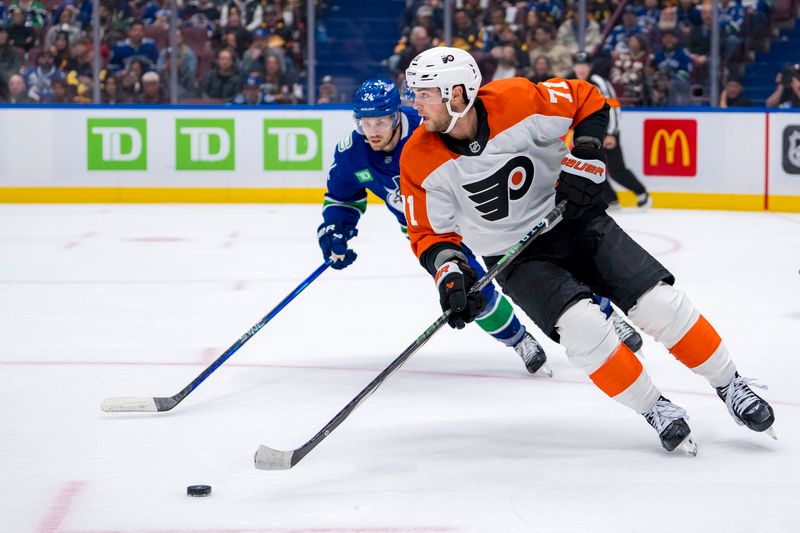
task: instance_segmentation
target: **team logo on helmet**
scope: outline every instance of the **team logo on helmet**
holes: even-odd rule
[[[468,193],[468,198],[477,205],[475,206],[485,220],[496,221],[508,217],[510,209],[510,202],[523,198],[530,188],[533,181],[534,171],[533,163],[527,156],[517,156],[510,160],[491,176],[463,186]]]
[[[441,56],[442,62],[446,64],[447,63],[455,60],[454,56],[452,54],[449,54]]]

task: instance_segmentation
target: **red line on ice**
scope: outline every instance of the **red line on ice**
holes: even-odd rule
[[[37,533],[53,533],[57,532],[69,512],[74,500],[86,484],[86,481],[72,481],[65,486],[62,490],[37,529]]]
[[[590,380],[583,381],[554,378],[545,379],[537,378],[531,378],[529,374],[508,375],[430,370],[405,370],[401,369],[396,372],[402,374],[490,379],[525,381],[535,379],[537,384],[564,384],[588,386],[594,386]],[[0,366],[168,366],[199,366],[207,363],[189,362],[174,362],[114,361],[0,361]],[[225,363],[226,367],[251,368],[265,368],[365,372],[376,374],[383,370],[376,368],[323,366],[325,365],[298,365],[254,363]],[[701,392],[679,389],[661,389],[665,392],[717,398],[716,392]],[[772,404],[800,407],[800,402],[785,401],[769,399]]]
[[[449,527],[434,527],[294,527],[247,529],[233,529],[229,528],[209,529],[138,529],[134,531],[121,529],[74,529],[62,533],[436,533],[455,530]]]

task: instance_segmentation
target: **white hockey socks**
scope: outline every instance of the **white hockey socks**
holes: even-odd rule
[[[645,332],[666,346],[679,361],[696,373],[704,377],[715,387],[726,386],[736,374],[736,368],[724,343],[711,325],[695,308],[685,293],[665,283],[660,283],[643,295],[628,313],[628,317]]]

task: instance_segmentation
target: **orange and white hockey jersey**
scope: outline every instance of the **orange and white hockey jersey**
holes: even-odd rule
[[[554,205],[554,185],[560,171],[561,160],[567,151],[561,138],[572,127],[603,108],[607,102],[595,86],[584,81],[554,79],[536,85],[524,78],[512,78],[492,82],[480,89],[478,96],[488,123],[488,139],[475,139],[468,147],[475,155],[461,155],[451,150],[439,134],[426,131],[423,125],[416,129],[404,148],[400,162],[401,176],[400,185],[412,248],[418,258],[434,244],[448,242],[458,246],[462,240],[477,254],[484,256],[501,255],[533,227]]]

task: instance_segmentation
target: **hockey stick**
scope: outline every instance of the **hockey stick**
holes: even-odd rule
[[[392,374],[396,371],[446,323],[451,311],[446,311],[422,334],[314,436],[299,448],[289,451],[279,451],[261,444],[255,454],[255,467],[264,470],[286,470],[292,468],[328,436],[333,431]],[[566,200],[557,205],[533,228],[521,239],[511,247],[506,252],[471,289],[470,294],[482,290],[508,265],[510,260],[520,252],[545,229],[555,224],[560,220],[566,205]]]
[[[245,333],[218,358],[181,391],[170,397],[114,397],[103,400],[101,404],[101,410],[108,412],[149,412],[168,411],[172,409],[178,404],[261,329],[289,303],[330,266],[329,262],[322,264],[263,318]]]

